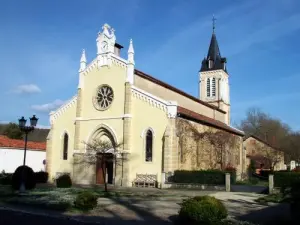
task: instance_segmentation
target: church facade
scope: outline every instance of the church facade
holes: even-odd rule
[[[223,169],[229,165],[235,167],[239,176],[245,171],[245,162],[242,145],[244,133],[230,126],[230,98],[229,77],[226,66],[226,59],[221,56],[215,33],[213,33],[207,56],[203,59],[199,75],[199,98],[194,97],[137,69],[135,65],[135,54],[132,40],[130,40],[127,53],[127,59],[121,58],[120,53],[123,47],[117,43],[114,29],[105,23],[96,39],[97,55],[91,62],[87,63],[86,54],[84,49],[80,60],[79,78],[77,94],[67,102],[55,111],[50,113],[50,121],[51,127],[47,140],[47,169],[51,181],[61,173],[69,173],[74,183],[87,184],[102,184],[107,178],[108,183],[125,186],[131,186],[138,174],[154,174],[159,185],[165,173],[171,173],[179,169],[193,170],[219,168]],[[83,157],[89,151],[88,144],[97,139],[108,141],[119,147],[106,153],[112,155],[112,159],[106,166],[106,177],[102,176],[101,168],[97,167],[97,161],[93,164],[76,164],[76,160]]]

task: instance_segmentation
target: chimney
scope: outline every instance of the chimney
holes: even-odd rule
[[[114,48],[114,53],[115,55],[120,56],[121,48],[122,50],[123,46],[117,43],[115,43]]]

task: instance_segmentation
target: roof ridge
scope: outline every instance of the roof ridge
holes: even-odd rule
[[[223,122],[206,116],[201,114],[194,111],[181,106],[178,106],[178,113],[181,114],[185,115],[192,118],[196,120],[199,120],[207,123],[210,125],[215,127],[219,129],[225,130],[229,132],[234,133],[241,136],[244,136],[244,133],[235,129]],[[187,112],[184,112],[185,111]]]

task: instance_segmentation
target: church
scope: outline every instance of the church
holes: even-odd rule
[[[46,165],[50,181],[54,181],[56,177],[63,173],[69,173],[74,183],[83,184],[103,184],[105,180],[112,185],[131,187],[139,175],[151,175],[158,185],[165,180],[166,174],[171,174],[176,170],[223,169],[227,166],[235,167],[239,178],[245,171],[245,156],[242,145],[244,133],[230,125],[230,89],[226,58],[221,56],[214,28],[207,55],[203,60],[199,71],[195,71],[195,75],[199,75],[199,97],[194,97],[138,69],[135,64],[135,55],[134,44],[131,39],[128,44],[127,58],[122,58],[120,53],[124,47],[116,42],[115,30],[109,24],[104,24],[96,39],[97,54],[92,61],[87,62],[85,49],[82,53],[78,73],[79,77],[77,93],[67,102],[55,111],[50,112],[50,123],[51,127],[47,140],[47,154]],[[106,162],[106,175],[104,178],[102,168],[96,163],[75,163],[76,159],[80,159],[91,150],[86,146],[94,140],[105,140],[118,147],[105,153],[112,155],[112,160]]]

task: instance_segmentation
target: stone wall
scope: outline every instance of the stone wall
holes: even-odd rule
[[[239,136],[202,124],[191,121],[181,118],[176,118],[176,129],[178,137],[178,152],[179,158],[178,169],[187,170],[195,170],[218,169],[225,168],[228,164],[238,169],[238,174],[242,173],[242,138]]]

